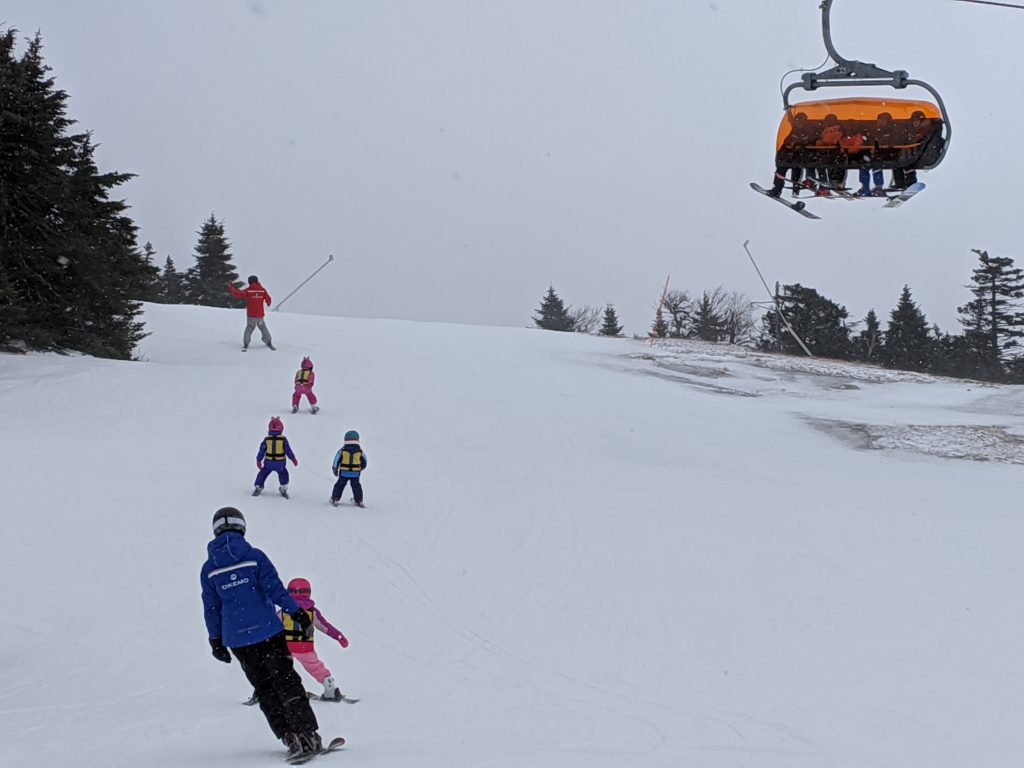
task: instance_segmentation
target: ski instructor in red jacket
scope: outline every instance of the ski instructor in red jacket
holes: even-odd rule
[[[262,340],[270,349],[274,350],[271,335],[265,323],[265,306],[271,306],[271,297],[264,287],[260,284],[257,275],[249,275],[247,288],[243,290],[237,289],[232,283],[228,283],[229,290],[235,298],[247,300],[247,320],[246,327],[243,337],[243,352],[248,349],[253,331],[257,326],[260,330]]]

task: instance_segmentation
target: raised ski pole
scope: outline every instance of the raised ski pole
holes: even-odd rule
[[[332,253],[328,258],[326,262],[319,267],[309,276],[304,280],[272,309],[277,312],[284,303],[307,283],[319,272],[334,260]]]

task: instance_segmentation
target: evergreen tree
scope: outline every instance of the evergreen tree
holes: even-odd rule
[[[598,333],[604,336],[619,337],[622,333],[622,327],[619,323],[617,315],[613,305],[610,303],[606,305],[603,316],[603,323]]]
[[[650,332],[649,336],[653,338],[666,338],[670,332],[669,325],[664,316],[662,308],[660,306],[656,311],[655,319]]]
[[[929,330],[925,317],[912,298],[909,286],[904,285],[897,306],[892,310],[885,335],[883,358],[888,366],[902,370],[923,371],[928,370],[932,346]]]
[[[211,213],[198,232],[198,240],[195,250],[196,264],[186,272],[186,286],[188,303],[216,307],[239,307],[242,302],[231,295],[226,287],[229,282],[237,287],[241,287],[236,270],[231,260],[230,245],[225,234],[224,224]]]
[[[161,278],[160,300],[164,303],[171,304],[182,304],[187,303],[187,295],[185,275],[177,270],[172,259],[169,255],[166,260]]]
[[[149,271],[136,242],[136,226],[125,214],[127,207],[123,201],[109,199],[112,190],[131,178],[130,174],[100,172],[93,159],[94,147],[88,133],[68,133],[74,122],[66,114],[67,93],[57,89],[42,56],[42,39],[37,33],[20,58],[15,55],[16,32],[12,29],[0,34],[0,268],[4,278],[1,290],[16,302],[11,308],[4,308],[3,315],[20,317],[19,339],[34,348],[66,348],[103,356],[127,358],[144,335],[136,299],[142,295]]]
[[[865,327],[858,335],[856,342],[857,356],[866,361],[873,361],[876,357],[883,340],[883,335],[880,327],[880,323],[874,309],[870,309],[864,319]]]
[[[713,292],[704,291],[701,298],[696,304],[693,313],[693,334],[698,338],[705,341],[717,342],[722,338],[724,331],[724,321],[722,308],[723,296],[720,288],[716,288]]]
[[[156,250],[148,240],[143,247],[143,253],[144,267],[141,271],[142,293],[137,297],[143,301],[158,302],[162,301],[163,289],[163,283],[161,271],[156,262]]]
[[[538,328],[557,331],[574,331],[573,324],[569,312],[561,299],[557,294],[552,285],[549,289],[533,319]]]
[[[1006,257],[990,257],[986,251],[972,249],[979,257],[979,265],[973,272],[972,284],[968,286],[975,298],[967,304],[958,308],[968,345],[979,358],[979,365],[986,378],[1001,379],[1010,359],[1009,350],[1019,346],[1018,339],[1024,335],[1024,317],[1018,300],[1024,297],[1024,271],[1013,266],[1013,259]]]
[[[980,378],[983,374],[979,367],[979,360],[975,353],[971,350],[965,336],[961,335],[953,335],[941,332],[938,326],[933,326],[931,336],[932,345],[930,354],[928,372],[939,375],[963,378]]]
[[[8,350],[13,349],[7,345],[8,341],[21,339],[26,335],[25,320],[28,312],[11,278],[4,272],[0,270],[0,350]]]
[[[782,293],[776,296],[777,306],[794,330],[814,355],[842,359],[849,358],[851,351],[849,328],[844,324],[849,314],[845,308],[820,295],[815,289],[794,284],[783,286]],[[762,348],[776,349],[788,354],[804,354],[802,347],[790,334],[778,315],[778,311],[771,309],[762,318]]]

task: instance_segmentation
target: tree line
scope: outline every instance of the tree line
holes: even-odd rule
[[[96,356],[128,359],[146,333],[140,317],[142,300],[240,307],[225,289],[228,281],[238,284],[222,222],[212,215],[200,227],[194,264],[180,273],[169,256],[160,269],[150,242],[139,248],[137,226],[127,214],[128,204],[111,196],[134,174],[100,171],[94,158],[95,148],[89,131],[78,130],[67,109],[68,93],[57,88],[43,57],[41,36],[37,33],[18,56],[16,29],[0,30],[0,349],[13,352],[29,349],[78,351]]]
[[[1024,357],[1019,349],[1024,332],[1024,315],[1020,301],[1024,296],[1024,270],[1015,266],[1012,257],[991,256],[986,250],[972,249],[979,259],[967,287],[971,297],[957,309],[961,331],[952,334],[929,322],[913,298],[911,288],[905,285],[884,326],[874,308],[860,321],[850,321],[847,309],[811,288],[798,283],[777,287],[772,306],[757,319],[755,305],[748,296],[718,287],[692,296],[685,290],[668,291],[659,303],[649,336],[738,344],[789,354],[862,361],[896,369],[1007,383],[1024,383]],[[620,336],[622,331],[612,304],[607,305],[600,325],[601,312],[590,307],[567,307],[551,285],[532,319],[542,329]]]
[[[702,291],[701,296],[692,296],[685,290],[668,290],[659,306],[652,332],[656,337],[684,339],[693,338],[714,342],[749,344],[753,342],[756,325],[752,301],[742,293],[725,291],[722,287]],[[590,333],[607,336],[622,336],[622,329],[613,305],[609,303],[602,309],[584,305],[577,307],[566,306],[552,285],[533,316],[535,327],[548,330]]]
[[[971,298],[957,308],[961,332],[951,334],[928,322],[925,315],[914,300],[909,286],[904,285],[895,307],[890,311],[885,329],[873,308],[861,322],[849,322],[846,308],[821,295],[814,289],[797,284],[785,285],[777,292],[775,306],[762,316],[759,348],[793,354],[805,354],[797,337],[817,356],[875,363],[897,369],[1005,383],[1024,383],[1024,360],[1018,352],[1024,331],[1024,316],[1019,301],[1024,295],[1024,271],[1016,267],[1012,258],[992,256],[985,250],[972,249],[979,259],[967,287]]]

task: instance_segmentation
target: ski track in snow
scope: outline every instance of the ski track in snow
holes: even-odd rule
[[[280,765],[282,756],[258,711],[238,705],[250,692],[236,664],[220,665],[208,655],[197,579],[214,508],[233,503],[248,515],[252,543],[266,551],[284,577],[310,577],[318,606],[352,641],[347,650],[321,638],[319,651],[345,691],[364,699],[358,707],[315,706],[323,734],[349,738],[343,762],[364,766],[595,768],[646,766],[890,768],[1014,765],[1022,746],[1012,717],[1024,667],[1016,652],[1024,634],[1016,507],[1024,396],[1016,389],[692,342],[648,344],[524,330],[275,315],[271,326],[280,350],[238,352],[238,312],[148,305],[142,364],[38,354],[0,357],[0,412],[15,445],[4,497],[5,563],[16,604],[4,614],[0,696],[0,763],[123,767]],[[250,498],[255,452],[269,416],[281,414],[299,459],[287,503],[273,492]],[[329,506],[330,462],[346,428],[359,428],[371,464],[364,477],[368,509]],[[290,413],[291,378],[303,354],[315,361],[321,413]]]

